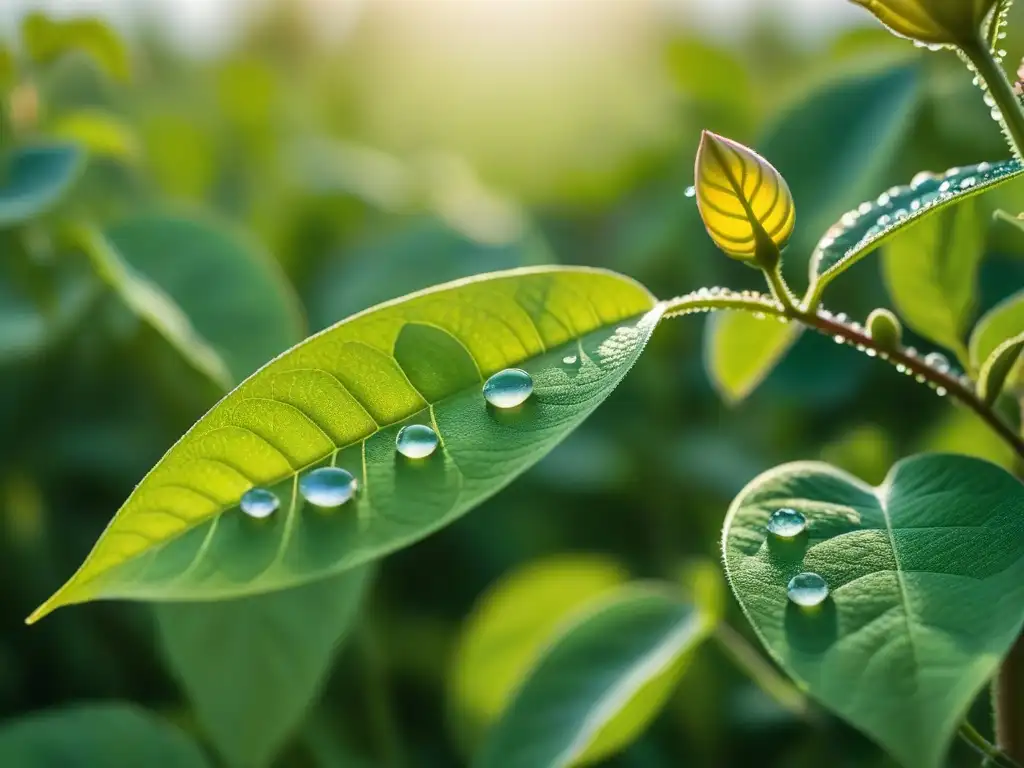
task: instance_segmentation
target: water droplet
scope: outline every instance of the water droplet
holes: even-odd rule
[[[977,182],[976,177],[970,176],[961,181],[959,185],[961,189],[966,189],[974,186]]]
[[[399,453],[410,459],[421,459],[430,456],[435,450],[439,443],[439,438],[435,431],[429,426],[421,424],[412,424],[401,428],[396,437],[396,447]]]
[[[497,408],[505,409],[519,406],[529,398],[533,391],[533,382],[531,376],[524,370],[514,368],[500,371],[489,378],[483,386],[483,395],[487,402]]]
[[[272,492],[262,488],[252,488],[245,492],[240,501],[240,507],[245,514],[253,518],[260,519],[268,517],[279,508],[280,504],[278,497]]]
[[[910,183],[911,188],[916,190],[918,188],[929,182],[936,180],[937,176],[933,172],[927,171],[922,171],[914,176]]]
[[[781,508],[774,512],[770,517],[766,527],[769,533],[784,538],[794,538],[806,530],[807,522],[803,514],[790,508]]]
[[[568,365],[575,365],[579,358],[575,355],[568,355],[562,358],[563,364]]]
[[[802,607],[816,607],[825,601],[829,594],[828,585],[820,575],[812,572],[804,572],[793,577],[787,587],[787,595],[792,602]]]
[[[993,120],[998,122],[1002,120],[1002,111],[998,108],[993,108],[990,112],[990,116]]]
[[[942,373],[947,373],[950,369],[950,364],[948,359],[943,354],[936,352],[932,352],[924,357],[925,364],[934,369]]]
[[[939,192],[944,193],[948,192],[951,188],[952,184],[948,181],[944,181],[939,187]]]
[[[939,397],[943,397],[947,395],[947,390],[943,387],[937,387],[935,391],[936,391],[936,393]]]
[[[339,506],[351,499],[355,492],[356,483],[354,477],[347,471],[341,468],[333,467],[322,467],[307,474],[299,479],[299,490],[305,500],[317,507],[330,508]]]
[[[684,194],[688,198],[693,198],[696,194],[696,190],[695,186],[688,186],[685,190]]]
[[[846,338],[841,335],[836,335],[832,338],[837,344],[841,344],[845,343],[845,339]]]
[[[985,105],[991,108],[996,106],[996,100],[994,96],[990,92],[986,92],[983,97]]]

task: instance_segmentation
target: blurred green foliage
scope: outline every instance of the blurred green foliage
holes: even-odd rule
[[[661,327],[640,364],[588,423],[513,486],[458,523],[383,562],[352,595],[253,598],[255,606],[102,604],[67,609],[29,629],[23,617],[72,573],[108,520],[153,463],[222,393],[302,335],[385,299],[465,274],[553,261],[609,267],[635,277],[664,297],[712,284],[761,289],[760,275],[716,253],[685,190],[702,127],[754,145],[784,173],[797,201],[797,233],[787,253],[787,277],[802,291],[810,249],[826,227],[852,207],[920,171],[1004,158],[1008,153],[969,76],[953,56],[923,56],[876,29],[845,32],[807,46],[763,25],[729,46],[650,19],[612,2],[587,24],[541,15],[499,42],[479,30],[506,26],[479,11],[396,18],[395,4],[372,4],[343,39],[323,41],[289,3],[277,3],[212,58],[186,57],[150,28],[126,44],[98,21],[57,22],[35,14],[0,47],[0,150],[0,429],[0,719],[0,766],[329,768],[458,765],[520,663],[504,653],[475,653],[466,635],[520,566],[537,579],[551,561],[582,564],[571,574],[552,572],[502,618],[525,634],[562,616],[599,562],[606,576],[674,578],[693,558],[719,560],[718,532],[729,501],[755,474],[784,461],[820,457],[876,483],[898,455],[933,449],[972,453],[1011,467],[1013,459],[974,418],[885,367],[815,334],[803,334],[761,387],[734,409],[721,403],[703,368],[704,319],[684,319]],[[720,645],[705,644],[650,729],[602,765],[632,768],[671,766],[886,766],[891,762],[861,735],[820,711],[804,717],[757,686]],[[987,254],[973,301],[958,303],[956,322],[975,319],[1024,284],[1024,239],[1015,227],[989,227],[991,209],[1024,210],[1021,184],[1011,184],[979,202],[976,227]],[[828,308],[860,318],[889,300],[877,258],[867,258],[829,290]],[[227,372],[222,381],[178,350],[195,342]],[[742,371],[717,375],[718,387],[738,399],[750,390]],[[189,631],[192,609],[238,625],[216,632],[214,618]],[[79,236],[84,227],[104,248],[106,272]],[[725,618],[748,634],[737,605],[728,599]],[[952,761],[973,764],[957,746]]]

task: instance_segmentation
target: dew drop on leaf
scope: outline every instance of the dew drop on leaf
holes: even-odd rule
[[[530,374],[521,369],[513,368],[503,370],[490,377],[483,386],[483,395],[487,402],[497,408],[505,409],[519,406],[529,398],[533,391],[533,382]]]
[[[787,594],[790,601],[802,607],[814,607],[820,605],[828,597],[829,589],[824,579],[818,574],[811,572],[804,572],[793,577],[787,587]]]
[[[439,444],[438,434],[430,426],[419,424],[414,424],[403,427],[398,433],[396,439],[396,447],[399,453],[410,459],[421,459],[430,456],[436,449]]]
[[[696,190],[695,186],[688,186],[685,190],[684,194],[688,198],[693,198],[696,194]]]
[[[355,491],[355,479],[348,471],[335,467],[322,467],[307,474],[299,480],[299,490],[305,500],[316,507],[329,508],[340,506],[351,499]]]
[[[566,365],[575,365],[579,358],[575,355],[568,355],[562,358],[562,362]]]
[[[792,538],[801,534],[806,528],[807,522],[803,514],[791,508],[780,508],[772,514],[766,526],[769,533],[782,538]]]
[[[251,488],[241,497],[240,506],[243,512],[250,517],[258,519],[266,518],[278,509],[280,502],[276,495],[270,491],[260,488]]]

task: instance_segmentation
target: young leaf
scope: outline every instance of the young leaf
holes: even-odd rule
[[[990,405],[995,402],[1019,359],[1024,348],[1024,333],[1023,333],[1004,342],[992,352],[988,359],[984,362],[979,373],[977,387],[979,395],[983,401]]]
[[[124,43],[112,28],[99,19],[87,18],[51,19],[41,12],[27,14],[22,23],[22,36],[27,53],[34,62],[48,64],[73,51],[85,51],[111,76],[122,81],[130,79],[130,58]]]
[[[695,607],[661,587],[633,584],[614,593],[571,621],[539,660],[486,741],[473,763],[474,768],[561,768],[599,762],[635,740],[662,707],[682,674],[690,655],[714,627]]]
[[[96,704],[46,712],[7,722],[0,730],[0,765],[21,768],[53,768],[57,766],[87,766],[95,768],[206,768],[210,765],[199,746],[193,742],[181,731],[137,707],[118,704]]]
[[[448,678],[452,724],[460,741],[470,748],[476,746],[482,734],[500,715],[532,666],[569,616],[597,598],[624,585],[629,577],[627,571],[612,559],[596,555],[574,554],[548,557],[522,567],[502,579],[479,601],[461,631],[452,671]]]
[[[893,303],[908,326],[920,335],[956,352],[964,360],[968,355],[962,336],[975,307],[978,265],[984,253],[983,235],[973,201],[969,201],[900,233],[888,246],[882,257],[883,275]]]
[[[782,324],[772,317],[760,318],[747,312],[724,312],[709,318],[706,326],[704,356],[705,367],[715,387],[725,400],[735,404],[746,398],[768,375],[799,337],[802,327],[795,323]]]
[[[969,46],[975,42],[988,16],[1000,0],[897,0],[852,0],[867,9],[895,34],[931,45],[942,45]]]
[[[1000,345],[1024,332],[1024,291],[1019,291],[989,310],[978,322],[972,332],[969,344],[970,365],[973,370],[978,371],[991,356]]]
[[[499,273],[452,283],[375,307],[313,336],[265,366],[216,405],[161,460],[139,484],[72,579],[29,619],[34,621],[60,605],[101,598],[171,600],[214,599],[255,594],[304,583],[350,568],[412,543],[446,525],[501,488],[544,455],[608,396],[638,357],[664,310],[642,286],[615,273],[579,268],[538,268]],[[357,480],[353,501],[330,511],[306,503],[298,480],[324,466],[341,467]],[[507,368],[522,368],[533,381],[533,395],[515,410],[489,407],[480,389],[490,375]],[[407,424],[431,425],[442,444],[426,459],[410,460],[396,453],[396,433]],[[267,519],[253,520],[238,508],[242,495],[254,487],[274,495],[280,508]]]
[[[951,168],[940,176],[925,172],[917,175],[908,186],[893,187],[873,201],[866,202],[846,213],[822,238],[815,249],[810,262],[811,295],[818,296],[831,281],[906,227],[943,209],[1011,181],[1024,173],[1024,165],[1016,159],[998,163],[987,163],[960,168]]]
[[[192,702],[198,720],[227,765],[248,768],[268,766],[314,702],[335,655],[355,619],[369,579],[370,569],[368,565],[313,583],[267,595],[220,602],[164,604],[155,607],[163,649],[169,665]]]
[[[62,199],[79,175],[83,167],[84,155],[72,144],[53,144],[17,149],[9,158],[0,181],[0,229],[16,225],[47,212]]]
[[[908,768],[935,768],[943,763],[950,741],[978,691],[986,684],[1017,637],[1024,619],[1024,486],[1006,471],[978,459],[949,455],[923,455],[898,462],[878,489],[826,464],[804,462],[780,466],[756,478],[733,502],[723,529],[726,572],[742,608],[771,654],[811,695],[878,741]],[[830,594],[816,609],[803,609],[787,597],[787,586],[795,575],[808,572],[822,576]],[[769,517],[782,507],[797,511],[807,520],[805,532],[786,540],[765,532]]]

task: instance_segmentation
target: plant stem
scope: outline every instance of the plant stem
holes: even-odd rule
[[[814,711],[805,695],[786,678],[774,669],[746,639],[727,624],[721,623],[715,631],[714,638],[723,650],[741,670],[747,674],[758,686],[781,706],[790,712],[806,720],[814,720]]]
[[[980,734],[969,722],[965,721],[959,729],[959,737],[986,758],[984,765],[1001,766],[1005,768],[1019,768],[1018,764]]]
[[[388,690],[388,682],[374,632],[368,618],[364,617],[357,631],[358,650],[363,674],[363,684],[370,721],[371,734],[377,755],[376,765],[386,768],[403,768],[406,763],[404,757],[395,716]]]
[[[1024,158],[1024,111],[1000,63],[995,57],[987,43],[980,36],[973,44],[965,46],[962,50],[973,66],[995,102],[1001,116],[1000,122],[1003,126],[1006,136],[1018,158]]]

